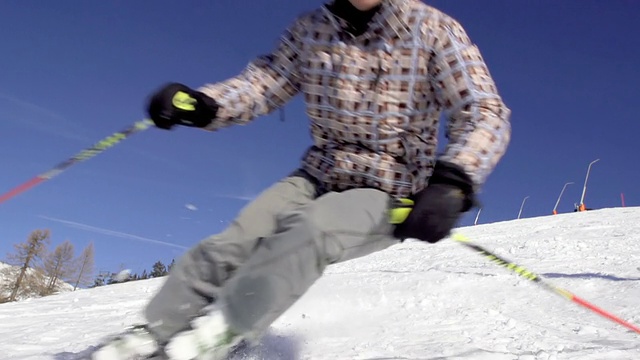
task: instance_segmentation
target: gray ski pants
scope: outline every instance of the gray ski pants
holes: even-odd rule
[[[392,230],[387,214],[390,198],[386,193],[373,189],[355,189],[342,192],[329,192],[316,198],[316,186],[304,177],[292,175],[271,186],[244,208],[230,226],[221,233],[204,239],[178,260],[163,286],[147,306],[145,314],[151,329],[161,341],[166,341],[176,333],[186,328],[191,320],[202,313],[203,309],[212,303],[219,304],[232,329],[251,338],[258,338],[282,314],[301,297],[320,276],[328,265],[367,255],[399,242],[390,235]]]

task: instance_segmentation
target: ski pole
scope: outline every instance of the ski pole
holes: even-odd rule
[[[39,184],[56,176],[74,164],[87,160],[95,156],[112,147],[133,134],[149,128],[154,123],[148,119],[144,119],[134,123],[122,131],[116,132],[94,144],[94,145],[81,151],[65,161],[60,163],[50,170],[44,173],[40,174],[5,193],[0,196],[0,203],[28,190]]]
[[[528,270],[521,266],[496,255],[482,247],[473,243],[468,238],[458,233],[454,233],[451,238],[456,241],[469,248],[486,257],[491,261],[514,272],[520,276],[537,284],[550,291],[555,293],[596,313],[625,327],[639,334],[640,334],[640,328],[584,300],[569,291],[553,285],[543,279],[538,275]]]

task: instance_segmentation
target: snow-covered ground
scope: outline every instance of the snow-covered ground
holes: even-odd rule
[[[261,345],[244,359],[370,359],[460,359],[523,360],[546,359],[615,360],[640,359],[640,335],[597,315],[522,278],[453,241],[447,240],[435,245],[407,242],[368,257],[332,266],[323,278],[297,303],[275,323]],[[637,325],[640,321],[640,208],[618,208],[510,221],[458,229],[476,243],[541,275],[553,283]],[[71,355],[99,342],[102,337],[141,320],[140,310],[165,279],[152,279],[109,286],[20,302],[0,305],[0,359],[73,359]]]
[[[9,296],[16,277],[20,270],[20,266],[14,266],[0,261],[0,297],[7,297]],[[56,292],[61,293],[73,291],[73,286],[59,279],[56,285],[57,288]],[[16,299],[23,300],[29,297],[40,297],[33,291],[27,291],[26,294],[19,295]],[[28,276],[33,276],[35,270],[31,268],[27,270]],[[49,281],[49,277],[44,276],[41,281],[45,283]],[[2,356],[1,351],[0,356]]]

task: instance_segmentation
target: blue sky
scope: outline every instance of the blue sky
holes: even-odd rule
[[[272,48],[281,32],[298,13],[322,4],[321,0],[241,2],[230,0],[153,1],[67,1],[54,3],[26,0],[0,3],[0,137],[0,194],[42,172],[110,134],[144,117],[144,106],[148,94],[167,81],[178,81],[195,87],[207,82],[222,80],[239,72],[251,58]],[[513,135],[511,147],[483,190],[480,223],[515,219],[524,196],[529,196],[522,217],[549,215],[564,184],[570,181],[558,210],[569,213],[579,201],[588,163],[598,158],[589,178],[586,203],[593,208],[620,206],[620,193],[624,193],[627,206],[640,206],[640,170],[636,158],[640,153],[638,103],[640,48],[640,4],[633,0],[509,1],[505,0],[426,1],[458,19],[481,50],[506,103],[512,110]],[[247,126],[231,128],[215,133],[186,128],[168,132],[153,128],[134,136],[102,154],[0,205],[0,259],[35,228],[51,228],[53,245],[69,238],[79,250],[92,240],[96,245],[97,270],[116,270],[121,266],[140,271],[159,259],[168,262],[205,236],[221,231],[250,198],[294,169],[310,141],[302,100],[298,97],[286,106],[286,122],[281,122],[277,113],[259,119]],[[462,225],[473,224],[475,211],[463,219]]]

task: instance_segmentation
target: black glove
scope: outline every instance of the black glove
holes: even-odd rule
[[[170,130],[174,125],[181,125],[193,127],[205,127],[215,120],[219,106],[214,100],[201,92],[196,91],[184,85],[177,83],[171,83],[164,86],[152,95],[147,110],[149,116],[158,128]]]
[[[396,224],[393,235],[399,239],[414,238],[431,243],[435,243],[448,236],[451,230],[456,224],[462,214],[472,208],[476,203],[472,181],[468,175],[457,165],[450,163],[438,161],[435,166],[433,174],[429,181],[429,185],[409,199],[403,199],[396,208],[392,210],[392,217],[391,222]]]

